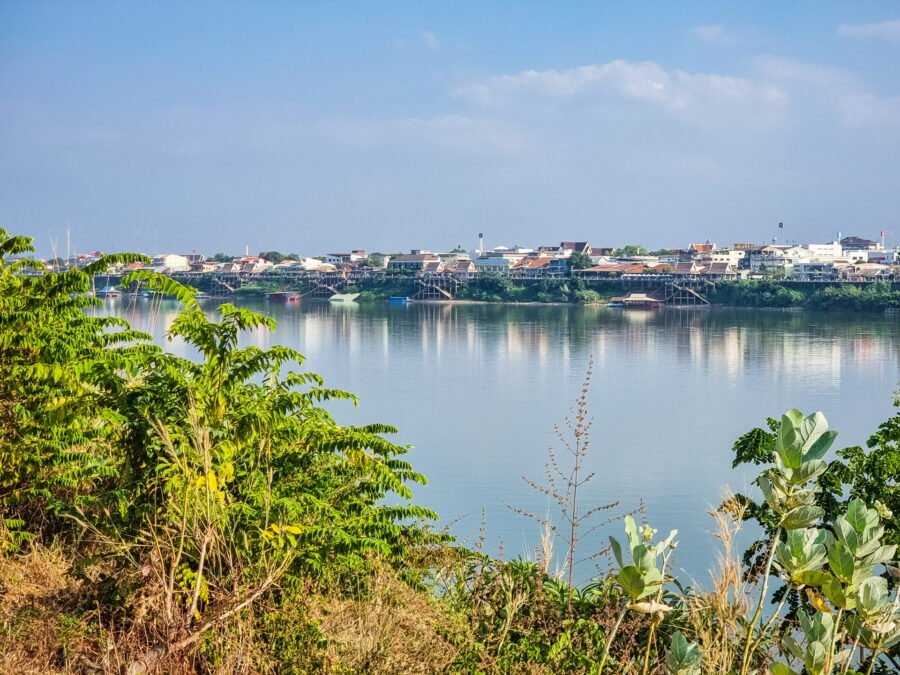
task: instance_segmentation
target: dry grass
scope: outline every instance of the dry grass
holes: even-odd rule
[[[734,638],[738,633],[741,618],[746,616],[749,608],[749,591],[744,580],[739,553],[735,548],[737,537],[742,527],[745,506],[732,495],[726,495],[721,508],[709,512],[716,525],[715,537],[719,540],[721,548],[717,556],[717,567],[711,571],[712,587],[710,591],[699,594],[691,599],[688,615],[689,624],[694,636],[687,636],[702,643],[704,652],[704,673],[729,673],[734,663],[740,663],[740,642]]]
[[[126,673],[148,646],[158,644],[159,636],[155,629],[163,608],[162,589],[151,582],[128,600],[129,619],[105,622],[89,605],[92,584],[73,580],[70,562],[60,549],[35,547],[24,554],[0,557],[0,673],[52,675],[74,673]],[[356,600],[314,596],[306,598],[314,609],[312,618],[327,641],[321,645],[323,670],[330,673],[417,674],[444,672],[458,654],[464,632],[462,625],[429,594],[417,592],[387,570],[376,573]],[[223,674],[280,672],[277,656],[270,653],[251,614],[243,613],[210,632],[209,639],[221,656],[214,665],[201,658],[195,648],[170,657],[155,665],[154,673],[214,672]]]
[[[151,644],[148,623],[142,620],[127,621],[128,629],[123,628],[121,618],[106,617],[97,607],[96,598],[102,566],[96,567],[82,581],[72,574],[72,562],[60,547],[33,546],[24,553],[0,557],[0,673],[35,674],[48,675],[76,673],[111,673],[126,672],[126,665]],[[131,618],[159,612],[139,605],[158,603],[159,599],[142,593],[130,599]],[[166,663],[165,673],[197,672],[190,664]]]
[[[364,598],[352,600],[326,599],[316,604],[319,608],[316,618],[323,634],[330,640],[325,657],[327,672],[365,672],[373,675],[403,673],[414,675],[444,672],[459,652],[458,641],[463,633],[462,623],[449,616],[434,599],[407,586],[389,572],[378,572],[372,579]]]
[[[283,672],[284,662],[266,636],[271,627],[259,621],[268,612],[287,624],[284,634],[297,638],[294,655],[312,671],[339,674],[354,673],[423,675],[450,671],[456,659],[475,657],[482,672],[507,672],[500,653],[512,634],[558,634],[567,618],[537,586],[529,595],[502,571],[486,585],[476,583],[460,604],[408,586],[390,568],[379,569],[351,595],[323,595],[311,586],[299,589],[296,602],[249,611],[238,613],[209,632],[205,648],[200,643],[158,662],[154,673],[213,673],[230,674]],[[115,616],[103,616],[96,608],[94,574],[78,582],[62,549],[34,547],[24,554],[0,557],[0,673],[41,674],[128,672],[128,665],[161,640],[165,589],[152,575],[146,575]],[[728,673],[740,659],[741,619],[747,615],[750,590],[743,578],[737,545],[744,509],[733,497],[712,513],[721,550],[708,589],[690,597],[683,630],[687,638],[700,643],[704,653],[704,673]],[[638,672],[641,643],[647,627],[646,616],[631,613],[626,618],[611,650],[623,673]],[[599,605],[590,620],[608,631],[616,619],[617,607]],[[546,532],[535,560],[541,571],[549,571],[554,539]],[[548,664],[518,662],[516,672],[539,674],[555,672]],[[483,623],[494,627],[483,645],[475,650],[476,625]],[[660,658],[666,645],[659,644],[647,672],[662,672]],[[436,554],[433,562],[453,563],[453,556]],[[528,612],[519,611],[528,602]]]
[[[9,673],[50,675],[56,673],[73,672],[73,667],[65,663],[66,656],[61,649],[63,598],[77,589],[68,575],[69,564],[60,550],[35,547],[24,554],[13,557],[0,556],[0,672]]]

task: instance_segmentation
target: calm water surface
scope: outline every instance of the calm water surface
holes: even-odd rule
[[[649,521],[662,532],[678,528],[680,543],[677,563],[686,574],[704,582],[715,546],[707,511],[727,487],[745,490],[752,474],[731,469],[731,445],[740,434],[789,408],[823,411],[839,433],[838,446],[862,444],[879,423],[892,414],[891,395],[897,384],[900,353],[900,317],[735,310],[671,310],[649,313],[568,306],[456,305],[419,304],[396,308],[379,303],[344,306],[305,302],[294,306],[246,303],[278,319],[276,332],[250,335],[245,342],[264,347],[282,343],[307,355],[306,367],[324,376],[328,385],[359,394],[361,405],[336,404],[332,411],[342,424],[384,422],[399,427],[398,442],[415,446],[407,457],[431,482],[416,491],[416,501],[435,509],[464,543],[474,543],[484,513],[490,547],[508,557],[530,553],[539,537],[537,525],[510,510],[509,505],[545,513],[548,501],[523,484],[522,475],[541,480],[556,425],[562,423],[578,394],[590,356],[596,364],[589,402],[594,424],[588,469],[597,475],[586,491],[585,506],[619,500],[623,512],[644,503]],[[177,311],[173,304],[123,300],[107,307],[162,340]],[[584,544],[585,555],[605,543],[608,529]],[[169,348],[186,355],[185,346],[172,342]]]

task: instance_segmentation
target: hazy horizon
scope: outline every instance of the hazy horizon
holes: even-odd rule
[[[587,240],[597,246],[679,246],[694,241],[769,241],[774,234],[798,241],[830,241],[840,232],[873,238],[886,229],[890,245],[900,242],[896,208],[900,187],[895,157],[900,156],[900,7],[890,2],[818,3],[813,12],[771,1],[731,7],[716,3],[579,3],[563,8],[553,4],[469,2],[427,7],[405,2],[364,3],[75,3],[2,1],[0,5],[0,227],[37,237],[40,252],[48,254],[53,240],[64,251],[68,227],[74,249],[252,253],[275,249],[309,255],[353,248],[376,250],[474,248],[481,231],[489,247]]]

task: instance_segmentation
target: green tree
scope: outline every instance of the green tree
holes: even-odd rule
[[[144,269],[123,280],[176,295],[187,307],[172,325],[168,337],[186,342],[199,357],[193,361],[164,352],[120,319],[90,315],[98,300],[87,294],[93,276],[113,264],[146,260],[133,254],[111,255],[83,269],[52,274],[31,258],[8,259],[32,251],[30,240],[0,231],[0,544],[7,552],[19,550],[27,539],[42,543],[67,542],[81,575],[100,564],[99,575],[110,580],[110,592],[96,600],[120,631],[134,630],[151,637],[147,652],[135,655],[134,668],[163,668],[163,660],[225,631],[238,613],[251,615],[264,597],[269,617],[279,612],[285,592],[311,580],[323,585],[343,577],[364,575],[379,559],[402,571],[415,551],[447,540],[423,526],[435,514],[411,503],[410,486],[426,482],[401,456],[408,450],[384,438],[396,430],[380,423],[355,428],[338,425],[321,403],[357,400],[352,395],[325,387],[319,375],[291,370],[304,359],[285,347],[238,347],[241,332],[276,328],[273,320],[227,304],[219,307],[219,321],[212,321],[199,309],[189,289]],[[138,617],[124,608],[147,603]]]
[[[125,457],[117,504],[123,520],[114,523],[119,553],[126,564],[152,568],[156,577],[174,580],[155,619],[172,638],[165,643],[164,653],[176,652],[199,640],[204,632],[221,626],[231,614],[216,607],[248,606],[278,585],[308,577],[322,579],[365,571],[372,557],[403,566],[409,547],[443,541],[416,523],[436,517],[432,512],[405,502],[412,497],[409,486],[426,480],[399,457],[407,451],[382,437],[396,429],[382,424],[342,428],[319,403],[340,400],[357,401],[351,394],[326,388],[315,373],[285,372],[288,365],[301,363],[304,357],[289,348],[236,347],[241,331],[275,328],[275,321],[244,309],[222,304],[219,322],[212,322],[198,308],[184,312],[174,323],[169,334],[195,347],[203,358],[196,362],[161,352],[152,354],[141,376],[146,385],[130,391],[125,403],[129,446],[135,450]],[[112,539],[110,523],[97,519],[88,526]],[[130,544],[134,541],[153,541],[153,557]]]
[[[585,253],[578,251],[573,251],[569,258],[569,265],[571,269],[577,270],[586,269],[592,266],[593,262],[590,256]]]
[[[33,252],[32,240],[0,230],[0,432],[0,505],[6,532],[0,531],[0,545],[13,548],[45,526],[53,530],[62,525],[56,516],[67,507],[78,507],[96,500],[95,490],[116,472],[113,450],[122,421],[113,404],[126,379],[155,347],[141,343],[149,337],[135,331],[122,319],[92,316],[87,310],[103,303],[90,295],[93,276],[116,264],[150,261],[146,257],[128,254],[110,255],[85,267],[51,274],[30,257],[10,262],[10,256]],[[138,274],[150,287],[171,290],[172,280],[142,272]],[[181,288],[182,298],[190,295]]]
[[[647,255],[647,249],[643,246],[630,244],[617,251],[618,255],[630,256]]]
[[[259,253],[259,257],[271,263],[276,264],[280,263],[288,257],[279,251],[274,250],[272,251],[263,251]]]

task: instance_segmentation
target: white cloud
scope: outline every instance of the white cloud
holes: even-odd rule
[[[717,117],[728,120],[743,112],[762,124],[770,124],[789,101],[788,95],[777,86],[764,82],[755,82],[742,77],[708,73],[693,73],[680,70],[669,71],[653,61],[634,63],[624,60],[617,60],[601,65],[586,65],[567,70],[525,71],[515,75],[494,76],[457,90],[455,94],[481,105],[499,105],[514,98],[533,97],[548,99],[571,99],[582,96],[610,97],[639,102],[660,108],[668,112],[705,122],[715,121]]]
[[[699,39],[712,44],[720,46],[726,46],[734,44],[739,41],[738,37],[724,26],[720,24],[715,24],[711,25],[706,25],[696,26],[691,29],[692,34]]]
[[[845,70],[830,66],[803,63],[784,58],[767,56],[755,59],[753,64],[762,77],[794,92],[796,98],[823,109],[831,108],[845,125],[856,127],[870,125],[895,125],[900,119],[900,96],[881,97],[867,90],[862,82]]]
[[[440,41],[434,33],[425,30],[422,34],[422,38],[427,48],[433,51],[437,51],[440,49],[441,45]]]
[[[658,109],[687,123],[710,127],[746,126],[765,127],[779,126],[810,114],[831,116],[846,126],[896,126],[900,121],[900,96],[882,96],[868,89],[864,83],[848,71],[830,66],[800,62],[780,57],[764,56],[751,61],[748,73],[741,75],[694,72],[666,68],[652,61],[634,62],[619,60],[600,65],[587,65],[565,70],[529,70],[514,74],[490,76],[456,89],[454,95],[480,106],[497,109],[512,103],[524,115],[530,108],[582,104],[609,109],[629,103]]]
[[[860,24],[843,24],[838,27],[837,31],[840,36],[854,38],[871,38],[892,41],[900,41],[900,19],[879,22]]]

